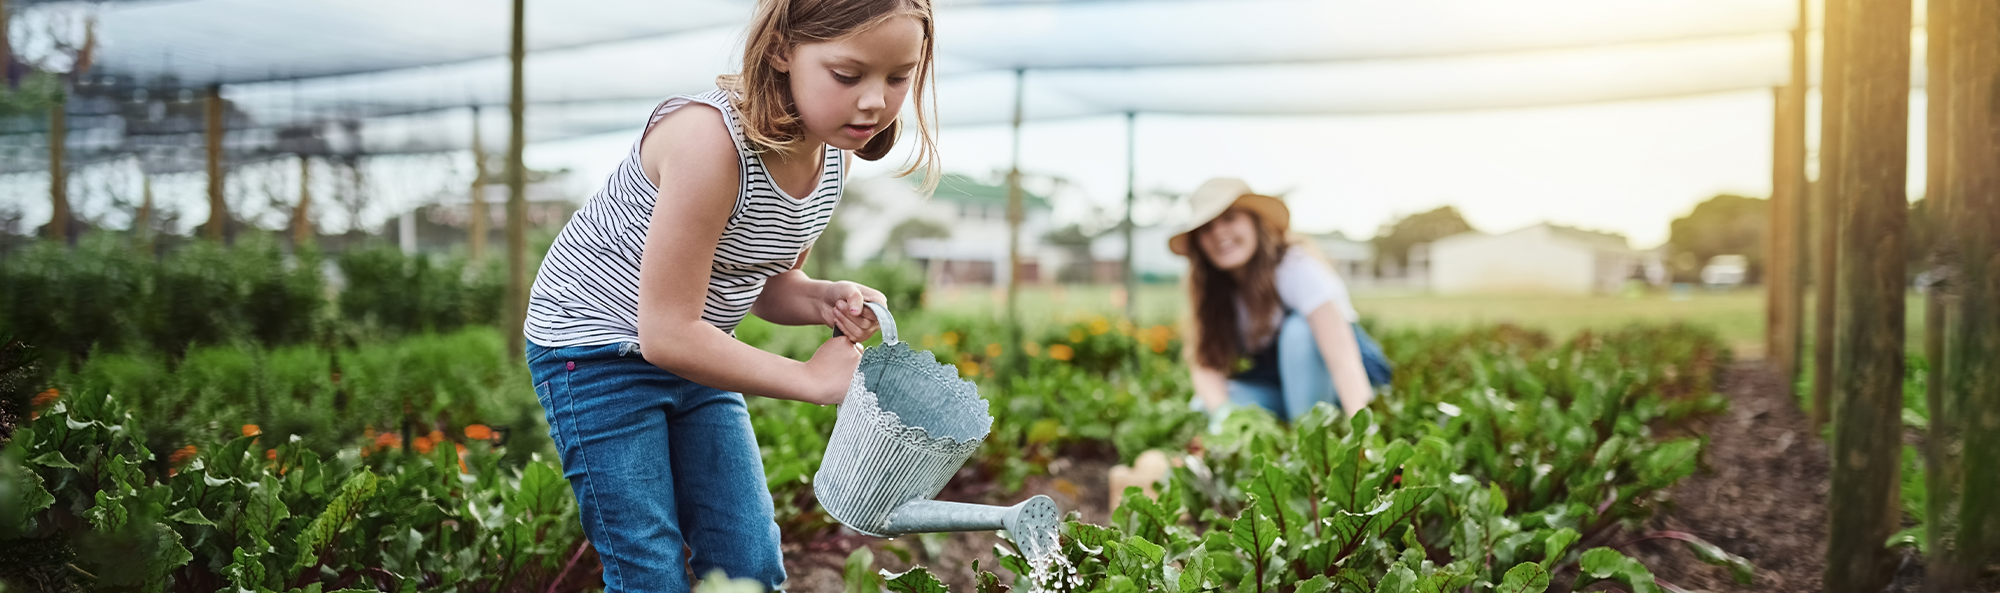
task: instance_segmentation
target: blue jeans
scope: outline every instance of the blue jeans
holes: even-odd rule
[[[1258,406],[1289,422],[1303,416],[1315,403],[1326,402],[1342,407],[1329,369],[1315,339],[1312,329],[1304,315],[1292,312],[1281,323],[1275,340],[1278,381],[1243,379],[1246,373],[1228,381],[1230,403],[1240,406]],[[1392,381],[1392,368],[1378,343],[1357,323],[1352,326],[1364,369],[1372,386],[1387,386]]]
[[[719,568],[732,578],[749,578],[775,590],[785,581],[779,534],[757,444],[742,395],[700,385],[652,365],[640,356],[634,343],[548,349],[530,342],[526,348],[532,379],[564,469],[579,504],[581,524],[601,558],[606,593],[630,591],[689,591],[690,567],[699,577]],[[692,557],[682,557],[685,545]]]

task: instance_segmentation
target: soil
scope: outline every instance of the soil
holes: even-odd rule
[[[1687,429],[1710,438],[1703,469],[1668,492],[1672,503],[1649,522],[1648,529],[1686,531],[1750,560],[1757,568],[1751,585],[1735,583],[1726,568],[1705,564],[1674,540],[1650,540],[1631,545],[1625,551],[1642,559],[1662,581],[1687,589],[1715,592],[1817,592],[1822,590],[1829,468],[1825,442],[1811,432],[1810,421],[1781,380],[1758,361],[1737,362],[1725,370],[1719,388],[1732,399],[1728,413],[1696,422]]]
[[[839,532],[803,545],[787,544],[786,565],[790,591],[809,593],[842,591],[842,572],[847,559],[857,548],[868,547],[875,556],[874,568],[895,573],[923,565],[956,592],[974,591],[974,561],[981,569],[1002,575],[1002,582],[1011,582],[1011,574],[999,568],[993,548],[1003,541],[995,532],[965,532],[922,537],[908,536],[887,540],[861,535],[843,527]],[[1114,455],[1104,451],[1078,451],[1063,455],[1049,465],[1049,474],[1027,478],[1023,490],[1006,496],[990,483],[954,484],[939,495],[938,500],[1010,506],[1035,495],[1048,495],[1064,513],[1078,512],[1082,521],[1099,524],[1109,523],[1108,470],[1118,462]]]

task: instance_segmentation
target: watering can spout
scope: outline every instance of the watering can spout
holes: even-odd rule
[[[1005,529],[1024,553],[1033,558],[1054,550],[1058,525],[1058,508],[1048,496],[1038,495],[1009,507],[916,499],[903,503],[890,516],[886,530],[890,535],[912,533],[960,531],[983,531]]]

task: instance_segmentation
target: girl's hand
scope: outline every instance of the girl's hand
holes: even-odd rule
[[[852,378],[857,369],[861,358],[862,348],[860,344],[843,336],[836,336],[823,343],[806,364],[807,370],[804,379],[808,382],[799,393],[799,400],[820,405],[830,405],[843,403]]]
[[[886,297],[877,290],[849,281],[838,281],[827,284],[821,300],[824,305],[820,310],[822,321],[856,343],[862,342],[873,336],[879,327],[879,321],[874,318],[874,314],[864,307],[863,302],[886,303]]]

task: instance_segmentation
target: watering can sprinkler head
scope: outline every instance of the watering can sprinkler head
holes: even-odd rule
[[[1055,551],[1057,546],[1059,511],[1052,499],[1044,495],[1037,495],[1010,507],[972,504],[919,499],[908,501],[892,512],[884,529],[886,535],[933,532],[1006,530],[1025,556],[1033,558]]]

